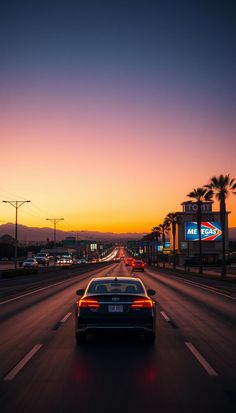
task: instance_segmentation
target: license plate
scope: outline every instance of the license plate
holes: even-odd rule
[[[123,312],[123,305],[109,305],[108,307],[108,311],[111,312]]]

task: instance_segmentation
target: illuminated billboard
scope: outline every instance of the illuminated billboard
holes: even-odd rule
[[[170,242],[166,241],[165,244],[165,246],[163,250],[163,245],[157,245],[157,248],[156,248],[158,252],[162,252],[164,250],[168,248],[169,250],[170,246]]]
[[[201,240],[204,241],[220,241],[222,238],[222,228],[220,223],[218,222],[201,222]],[[198,241],[199,239],[198,229],[197,222],[187,222],[185,225],[185,240],[188,241]]]

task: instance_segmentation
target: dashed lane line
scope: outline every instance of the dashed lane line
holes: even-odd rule
[[[60,323],[64,323],[66,320],[67,322],[67,320],[72,314],[72,312],[68,312],[63,318],[64,319],[60,320]]]
[[[171,321],[169,317],[168,317],[164,311],[160,311],[161,314],[166,321],[169,322]]]
[[[36,344],[32,349],[30,352],[28,352],[22,360],[5,376],[4,381],[9,381],[13,380],[16,376],[30,360],[40,349],[43,345],[44,344]]]
[[[210,376],[214,376],[214,377],[218,376],[218,374],[206,360],[199,352],[194,346],[193,344],[189,342],[185,342],[186,345],[191,352],[202,366],[207,372]]]

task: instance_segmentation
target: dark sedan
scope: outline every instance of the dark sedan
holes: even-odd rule
[[[78,290],[76,294],[82,297],[76,303],[75,326],[75,334],[78,345],[85,341],[87,334],[99,332],[117,331],[137,333],[143,335],[147,343],[153,344],[155,340],[156,308],[155,307],[155,301],[149,297],[155,295],[155,291],[150,289],[146,290],[141,280],[133,277],[105,277],[101,278],[96,278],[92,279],[85,290]]]

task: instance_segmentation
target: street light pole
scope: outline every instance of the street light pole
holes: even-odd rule
[[[16,212],[15,219],[15,252],[14,257],[15,271],[17,268],[17,258],[18,240],[18,208],[24,204],[30,202],[29,200],[25,201],[8,201],[4,200],[1,202],[8,203],[14,207]]]
[[[52,222],[54,226],[54,247],[56,247],[56,224],[60,221],[65,219],[63,218],[46,218],[46,220],[48,220]]]

